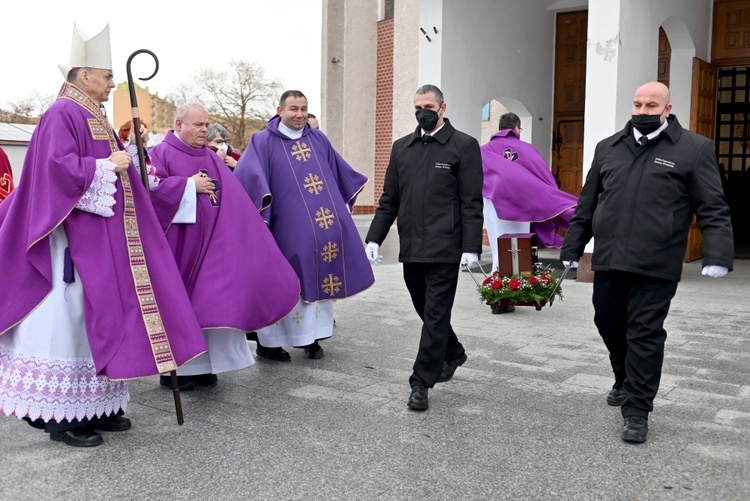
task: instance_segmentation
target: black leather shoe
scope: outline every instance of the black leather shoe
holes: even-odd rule
[[[195,381],[184,379],[184,376],[177,376],[178,386],[178,391],[190,391],[195,389],[198,385]],[[172,390],[173,388],[171,376],[167,375],[160,375],[160,385]]]
[[[407,406],[408,405],[409,409],[416,411],[423,411],[427,410],[429,406],[428,399],[428,390],[426,387],[419,385],[415,385],[411,387],[411,392]]]
[[[256,352],[259,357],[274,361],[289,362],[291,361],[291,357],[289,353],[280,347],[273,347],[273,348],[262,346],[258,342]]]
[[[647,419],[639,416],[629,416],[624,418],[624,422],[621,437],[625,442],[642,443],[647,441],[648,427]]]
[[[309,345],[303,347],[305,353],[309,359],[320,359],[324,357],[324,352],[322,348],[316,340],[316,341]]]
[[[622,388],[622,383],[615,383],[610,391],[607,396],[607,404],[611,406],[615,406],[619,407],[623,405],[627,399],[627,394]]]
[[[515,306],[510,306],[492,305],[491,310],[492,314],[498,314],[511,313],[515,311]]]
[[[74,447],[92,447],[102,445],[104,442],[100,434],[89,428],[79,428],[77,429],[50,433],[50,439],[53,441],[59,441]]]
[[[115,415],[113,416],[101,417],[90,420],[90,425],[94,430],[112,432],[126,431],[132,428],[132,423],[127,417]]]
[[[442,369],[439,377],[436,382],[446,382],[450,380],[453,376],[455,372],[458,367],[464,364],[467,358],[465,351],[461,356],[453,360],[449,361],[444,361]]]
[[[45,424],[44,420],[40,418],[33,420],[32,420],[28,417],[23,417],[22,419],[26,422],[32,427],[38,429],[44,430],[45,428]]]

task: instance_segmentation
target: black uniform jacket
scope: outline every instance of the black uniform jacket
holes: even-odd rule
[[[414,133],[398,139],[393,145],[390,160],[385,177],[383,194],[366,238],[367,242],[382,243],[397,217],[400,242],[399,261],[404,262],[429,263],[458,263],[463,252],[481,253],[482,247],[483,204],[482,195],[483,173],[479,145],[475,138],[456,130],[446,118],[445,125],[436,133],[432,142],[423,142],[419,126]]]
[[[625,271],[679,282],[686,248],[688,232],[694,213],[703,235],[703,265],[718,265],[732,269],[734,249],[730,215],[724,197],[720,174],[716,163],[714,143],[709,139],[682,128],[675,115],[670,115],[668,127],[644,146],[636,146],[630,121],[623,130],[599,143],[561,252],[561,260],[579,260],[588,241],[594,237],[593,271]]]

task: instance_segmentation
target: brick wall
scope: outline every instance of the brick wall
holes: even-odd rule
[[[389,19],[378,22],[377,31],[377,51],[375,140],[374,179],[372,179],[375,205],[377,205],[383,188],[385,173],[389,160],[393,138],[393,83],[394,19]],[[367,214],[374,213],[374,207],[355,207],[355,214]]]

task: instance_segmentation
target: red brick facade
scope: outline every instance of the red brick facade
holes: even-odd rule
[[[374,167],[374,179],[372,179],[374,194],[375,207],[371,207],[369,212],[366,212],[369,207],[359,207],[360,211],[354,213],[374,213],[374,209],[377,205],[383,188],[385,173],[388,165],[393,139],[393,87],[394,29],[394,21],[392,18],[377,22],[377,57],[376,90],[375,150]]]

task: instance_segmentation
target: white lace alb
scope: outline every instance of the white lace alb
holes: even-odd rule
[[[116,202],[114,196],[116,192],[116,184],[117,176],[115,172],[116,164],[106,159],[96,159],[96,170],[91,184],[74,208],[105,217],[110,217],[114,215],[113,207]]]

